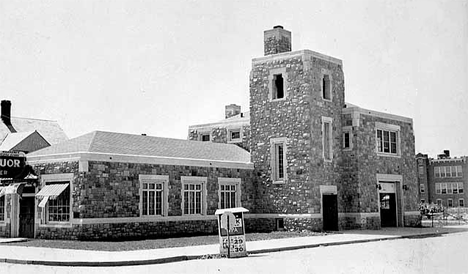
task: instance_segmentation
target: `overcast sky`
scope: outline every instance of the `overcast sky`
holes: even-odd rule
[[[413,118],[416,140],[416,152],[423,152],[435,156],[444,149],[450,149],[452,156],[468,155],[468,0],[427,1],[390,0],[386,1],[220,1],[135,1],[0,1],[0,98],[12,100],[12,116],[57,120],[70,138],[96,130],[102,130],[186,139],[188,125],[218,121],[224,118],[224,106],[233,103],[240,104],[245,111],[249,106],[249,75],[252,58],[263,56],[263,31],[279,24],[292,32],[293,50],[308,49],[338,58],[343,61],[346,101],[370,109]]]

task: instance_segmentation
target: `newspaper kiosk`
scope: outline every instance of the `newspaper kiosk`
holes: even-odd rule
[[[247,256],[245,233],[244,218],[243,213],[249,211],[242,207],[236,207],[238,208],[220,209],[216,210],[215,215],[217,216],[218,224],[218,228],[220,244],[220,254],[226,255],[230,258],[241,257]]]

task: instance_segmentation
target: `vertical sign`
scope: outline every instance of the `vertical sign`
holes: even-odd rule
[[[220,226],[220,253],[224,255],[228,255],[230,258],[247,256],[244,223],[243,214],[242,212],[226,212],[218,216],[218,222]]]

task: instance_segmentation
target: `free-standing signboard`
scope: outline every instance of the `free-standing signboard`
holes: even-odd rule
[[[26,158],[24,153],[13,153],[3,152],[1,153],[0,154],[0,178],[16,178],[24,173],[26,164]]]
[[[248,211],[247,209],[240,207],[235,208],[223,209],[218,209],[215,213],[216,217],[217,215],[220,246],[220,254],[226,255],[230,258],[247,256],[245,233],[244,218],[243,213]]]

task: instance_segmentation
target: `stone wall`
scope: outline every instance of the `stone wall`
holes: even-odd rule
[[[192,129],[189,130],[188,140],[200,141],[200,133],[206,134],[208,131],[210,134],[210,141],[217,143],[231,143],[236,145],[250,152],[250,139],[251,131],[249,125],[243,125],[241,132],[242,138],[240,142],[232,142],[228,141],[228,131],[229,123],[225,126],[221,126],[219,125],[209,128],[209,130],[203,129],[204,130]]]
[[[319,59],[311,55],[294,52],[289,55],[282,54],[282,58],[263,58],[261,62],[253,60],[250,83],[251,154],[252,160],[260,177],[258,187],[258,201],[255,207],[257,212],[266,213],[286,213],[290,214],[309,213],[319,213],[321,204],[319,185],[338,185],[340,179],[339,172],[341,157],[341,109],[344,104],[344,82],[343,73],[340,65]],[[273,184],[272,177],[270,146],[270,138],[287,137],[287,165],[286,169],[288,180],[283,184]],[[283,78],[288,82],[285,99],[270,101],[270,70],[283,68],[287,71]],[[333,161],[325,162],[323,158],[322,143],[322,116],[333,118]],[[323,100],[320,87],[322,68],[327,69],[332,76],[332,88],[333,102]],[[342,206],[339,201],[340,211]]]

